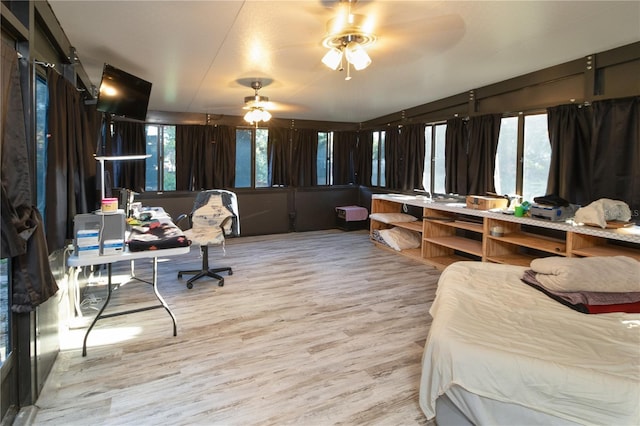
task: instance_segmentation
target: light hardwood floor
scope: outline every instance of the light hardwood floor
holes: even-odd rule
[[[418,406],[418,386],[422,351],[431,321],[428,311],[433,300],[439,272],[432,268],[374,246],[365,231],[346,232],[331,230],[326,231],[239,238],[227,241],[225,258],[218,247],[210,251],[210,263],[234,267],[223,288],[206,279],[196,282],[190,291],[175,275],[178,269],[196,269],[199,265],[199,250],[193,246],[189,255],[170,258],[159,263],[159,289],[178,319],[178,336],[173,338],[170,317],[161,309],[100,320],[89,337],[87,357],[80,356],[84,328],[70,333],[36,404],[35,425],[165,425],[429,425]],[[130,281],[117,289],[107,311],[147,305],[154,300],[150,286]],[[149,275],[148,262],[136,262],[136,273],[140,276]],[[93,286],[86,291],[99,298],[104,296],[104,286]],[[127,272],[127,264],[120,263],[116,271]]]

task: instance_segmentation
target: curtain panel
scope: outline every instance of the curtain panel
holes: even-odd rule
[[[49,91],[47,165],[46,214],[47,243],[50,251],[64,247],[65,241],[73,238],[73,220],[76,214],[89,212],[96,208],[97,194],[99,190],[96,186],[96,162],[86,161],[93,158],[97,143],[96,136],[100,132],[94,126],[101,121],[95,117],[95,108],[86,108],[81,95],[72,84],[50,67],[47,71],[47,83]]]
[[[401,189],[401,179],[404,155],[402,144],[400,142],[400,135],[398,127],[392,127],[386,131],[385,142],[385,171],[386,187],[390,189]]]
[[[372,185],[373,151],[373,131],[369,130],[360,132],[356,148],[355,163],[355,168],[354,172],[356,184],[370,186]]]
[[[309,129],[297,129],[292,132],[292,139],[291,186],[300,187],[317,186],[317,131]]]
[[[495,192],[494,178],[495,164],[502,114],[491,114],[489,115],[480,116],[470,118],[469,122],[468,165],[468,176],[467,180],[468,190],[467,194],[485,195],[488,192]]]
[[[352,131],[336,131],[333,135],[333,184],[338,185],[351,184],[355,183],[355,170],[356,152],[358,144],[358,132]]]
[[[288,186],[291,182],[290,166],[291,162],[291,132],[293,131],[288,128],[275,128],[269,128],[268,139],[268,182],[270,186]]]
[[[234,186],[235,166],[235,128],[227,126],[176,125],[176,189],[192,191],[206,189],[229,188]]]
[[[115,121],[114,126],[113,155],[142,155],[146,154],[146,142],[145,123],[122,121]],[[144,192],[145,188],[145,174],[146,160],[142,159],[138,160],[126,160],[113,162],[113,179],[112,186],[115,188],[125,188],[140,192]]]
[[[235,128],[230,126],[222,125],[218,125],[211,128],[212,136],[209,143],[213,145],[213,161],[209,167],[213,174],[213,179],[212,186],[205,186],[204,189],[214,189],[233,188],[235,185],[235,171],[236,161]],[[207,167],[206,162],[203,166]]]
[[[468,161],[467,157],[468,149],[467,121],[459,117],[455,117],[446,121],[445,146],[445,193],[468,194],[467,177],[467,165]]]
[[[551,147],[551,155],[546,194],[555,194],[574,204],[585,205],[590,201],[590,169],[591,165],[589,159],[591,142],[592,124],[591,109],[586,106],[571,104],[552,107],[547,109],[548,130]]]
[[[404,126],[401,130],[402,142],[404,146],[404,163],[401,187],[404,190],[411,190],[422,187],[422,178],[424,170],[425,144],[425,125],[421,123]]]
[[[640,216],[640,97],[634,97],[593,102],[593,125],[592,144],[590,152],[591,192],[590,202],[602,198],[610,198],[625,201],[630,207],[632,211],[632,220],[638,220]]]

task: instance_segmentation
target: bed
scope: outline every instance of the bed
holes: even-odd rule
[[[563,425],[586,424],[613,425],[640,425],[640,313],[585,314],[564,305],[521,280],[528,268],[479,262],[458,262],[444,270],[439,282],[435,300],[430,310],[433,320],[425,347],[420,386],[420,406],[428,419],[435,418],[439,426],[454,424],[504,425],[525,424]],[[633,279],[640,287],[640,273]]]

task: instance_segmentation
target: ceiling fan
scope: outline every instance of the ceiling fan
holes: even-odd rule
[[[243,109],[248,110],[244,116],[245,121],[253,125],[259,122],[266,122],[270,120],[272,116],[269,110],[273,107],[268,97],[260,95],[258,92],[263,86],[263,82],[259,80],[255,80],[250,82],[250,87],[254,89],[254,95],[245,97],[244,100],[244,105]]]

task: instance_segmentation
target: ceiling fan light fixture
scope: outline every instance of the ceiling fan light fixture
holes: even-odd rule
[[[354,41],[350,41],[347,45],[345,49],[345,54],[347,61],[353,65],[356,70],[362,70],[368,67],[372,62],[369,56],[361,45]]]
[[[253,125],[254,124],[260,122],[266,122],[270,120],[272,116],[268,111],[260,107],[252,107],[244,116],[244,120]]]
[[[342,60],[343,52],[333,46],[324,56],[321,61],[328,67],[334,70],[338,69]]]
[[[270,107],[269,99],[268,97],[259,95],[258,92],[262,87],[262,82],[258,81],[253,81],[251,85],[255,92],[254,96],[249,96],[244,98],[245,105],[243,108],[248,110],[244,116],[244,120],[252,125],[261,122],[266,122],[270,120],[272,116],[270,112],[266,109]]]
[[[322,58],[322,62],[328,67],[334,70],[342,70],[342,59],[346,57],[347,65],[352,64],[355,70],[362,70],[368,67],[372,63],[371,59],[364,48],[371,45],[376,42],[377,37],[372,31],[372,20],[363,15],[351,13],[351,6],[356,0],[343,1],[347,7],[346,13],[340,14],[327,22],[327,32],[325,36],[322,40],[322,45],[329,50]],[[351,79],[349,75],[347,79]]]

